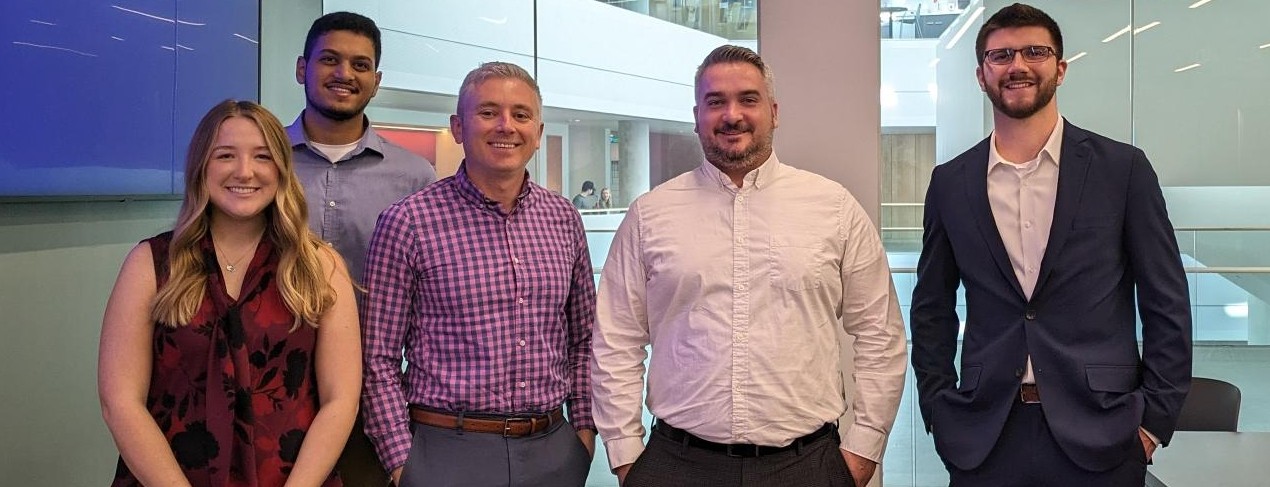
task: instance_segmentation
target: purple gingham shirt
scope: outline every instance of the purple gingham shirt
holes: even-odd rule
[[[589,363],[595,307],[593,272],[580,215],[568,200],[527,180],[510,215],[471,184],[462,165],[456,175],[437,182],[390,206],[380,216],[368,252],[365,274],[366,298],[363,305],[365,362],[363,405],[366,431],[388,471],[404,464],[410,447],[407,404],[455,412],[509,414],[546,412],[566,403],[574,429],[592,428]],[[402,349],[409,366],[402,373]]]

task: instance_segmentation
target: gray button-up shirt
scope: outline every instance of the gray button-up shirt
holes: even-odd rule
[[[321,238],[333,245],[345,260],[355,282],[362,282],[367,248],[380,212],[398,200],[436,181],[436,171],[426,159],[386,140],[367,124],[364,135],[356,148],[338,161],[332,162],[309,144],[303,126],[303,112],[287,129],[294,154],[295,171],[305,190],[310,228]]]

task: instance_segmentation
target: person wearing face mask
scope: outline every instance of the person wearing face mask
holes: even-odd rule
[[[676,177],[634,200],[615,234],[601,277],[594,347],[595,418],[613,470],[624,486],[865,486],[873,476],[895,417],[904,385],[906,343],[897,298],[878,232],[853,196],[837,182],[787,165],[777,158],[772,143],[779,115],[770,67],[751,49],[724,45],[707,55],[695,76],[695,125],[706,159],[697,169]],[[854,337],[855,394],[847,399],[841,377],[838,326]],[[646,382],[648,407],[657,420],[644,445],[641,400]],[[844,418],[849,399],[855,410]]]
[[[1013,4],[992,15],[980,29],[976,43],[978,83],[993,105],[994,131],[974,147],[935,169],[926,195],[923,244],[911,308],[912,356],[922,416],[955,486],[1139,486],[1144,484],[1147,463],[1158,444],[1167,446],[1191,382],[1191,320],[1187,280],[1157,177],[1142,150],[1077,127],[1060,116],[1055,95],[1067,71],[1060,28],[1050,16],[1029,5]],[[957,315],[959,285],[965,288],[965,322]],[[959,367],[954,363],[963,326]],[[1141,319],[1140,352],[1136,322]]]

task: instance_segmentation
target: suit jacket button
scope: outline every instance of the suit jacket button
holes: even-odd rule
[[[1025,319],[1028,320],[1035,320],[1037,314],[1035,310],[1033,309],[1028,309],[1025,313]]]

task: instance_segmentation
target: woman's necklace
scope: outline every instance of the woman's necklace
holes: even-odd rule
[[[231,261],[223,251],[214,243],[214,247],[219,258],[224,262],[224,269],[233,274],[237,269],[239,264],[247,255],[252,255],[259,242],[259,237],[254,242],[235,259]]]

